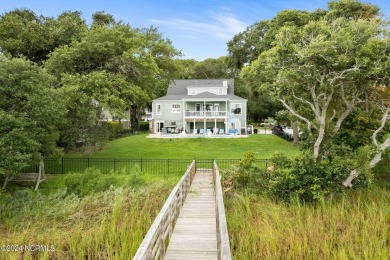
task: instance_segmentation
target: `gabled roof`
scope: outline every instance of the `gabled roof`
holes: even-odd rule
[[[199,99],[219,99],[242,100],[247,100],[240,97],[234,95],[234,79],[189,79],[187,80],[175,80],[170,83],[168,88],[167,95],[156,99],[157,100],[168,100]],[[188,88],[191,87],[201,88],[206,87],[204,88],[217,87],[223,87],[223,81],[227,81],[228,86],[227,91],[227,95],[217,95],[209,92],[205,92],[195,95],[188,95]]]

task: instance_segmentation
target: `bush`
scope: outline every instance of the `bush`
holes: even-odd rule
[[[108,126],[110,133],[110,138],[111,140],[120,136],[122,133],[124,129],[124,127],[122,123],[117,121],[112,121],[110,122],[106,122],[106,123]]]
[[[141,123],[140,121],[139,130],[142,131],[148,132],[149,130],[149,122],[142,121]]]
[[[241,160],[229,170],[223,172],[224,180],[224,187],[229,190],[234,189],[246,189],[251,193],[260,194],[268,192],[269,180],[269,174],[266,170],[261,170],[260,167],[255,164],[255,152],[247,152]]]
[[[275,167],[271,176],[270,185],[270,194],[274,197],[285,201],[289,201],[293,198],[298,198],[304,201],[314,201],[321,200],[334,193],[339,193],[343,191],[341,183],[351,171],[354,166],[353,160],[340,157],[336,157],[331,159],[325,157],[321,162],[317,162],[313,157],[312,154],[307,152],[302,155],[292,159],[279,155],[274,157],[270,160],[274,163]],[[360,179],[364,178],[363,175]]]

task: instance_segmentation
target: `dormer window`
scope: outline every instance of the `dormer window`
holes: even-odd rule
[[[223,83],[223,87],[228,87],[228,83],[227,80],[224,80]]]
[[[188,95],[196,95],[197,93],[197,92],[196,88],[189,88],[188,91]]]
[[[226,89],[220,88],[218,90],[218,95],[226,95],[227,92]]]

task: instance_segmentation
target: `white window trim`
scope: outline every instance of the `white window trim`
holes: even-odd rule
[[[195,88],[189,88],[188,91],[188,95],[196,95],[197,93],[197,89]]]
[[[171,105],[171,113],[181,113],[181,104],[177,103],[175,103]]]
[[[162,108],[160,103],[159,103],[157,104],[156,105],[156,115],[161,115],[161,109],[162,111],[161,107]],[[157,108],[160,106],[160,109]]]
[[[243,104],[241,103],[231,103],[230,106],[230,110],[231,114],[236,115],[242,115],[243,113]],[[239,108],[235,106],[237,105],[240,105],[241,110],[240,113],[236,114],[232,113],[232,110],[237,108]]]

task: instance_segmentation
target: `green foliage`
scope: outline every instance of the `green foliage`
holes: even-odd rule
[[[256,154],[253,152],[246,152],[241,160],[235,165],[230,169],[223,172],[225,188],[236,190],[245,189],[250,193],[259,194],[263,194],[268,191],[269,179],[269,173],[255,164]]]
[[[323,155],[328,144],[337,132],[348,114],[360,104],[363,99],[373,105],[379,102],[367,93],[375,92],[374,86],[377,79],[382,82],[389,78],[386,72],[388,56],[382,54],[387,53],[388,29],[376,15],[375,8],[353,1],[341,1],[339,5],[333,2],[332,9],[319,15],[309,14],[302,12],[288,11],[279,13],[272,22],[274,37],[271,44],[260,53],[255,60],[241,70],[241,76],[252,89],[269,90],[273,97],[281,102],[296,119],[300,119],[305,125],[307,134],[312,135],[311,140],[313,155],[317,158]],[[353,130],[346,135],[347,127],[343,133],[347,140],[355,143],[354,148],[368,141],[366,130],[360,131],[367,122],[362,119],[362,127],[355,125]],[[336,15],[335,10],[342,10],[346,8],[352,10],[354,14]],[[355,13],[360,13],[360,17],[355,17]],[[265,38],[260,38],[259,42],[264,42]],[[384,101],[385,97],[381,95],[380,100]]]
[[[288,158],[282,155],[277,155],[270,159],[275,167],[272,171],[270,183],[270,195],[276,198],[286,201],[293,199],[298,199],[304,201],[320,201],[337,193],[344,192],[341,183],[349,174],[355,168],[361,169],[362,175],[357,178],[354,183],[355,187],[367,186],[372,181],[372,177],[368,168],[368,162],[372,153],[371,149],[368,147],[361,149],[355,153],[350,152],[340,156],[335,154],[325,157],[319,162],[308,152],[294,158]]]
[[[52,87],[56,82],[54,78],[48,74],[45,70],[26,60],[17,58],[9,59],[0,56],[3,60],[0,64],[0,175],[15,175],[19,173],[22,168],[29,164],[38,164],[42,156],[55,156],[60,154],[61,152],[56,145],[59,135],[57,128],[60,123],[65,112],[63,101],[60,97],[62,93]]]
[[[373,171],[374,175],[385,176],[389,176],[386,178],[389,178],[390,176],[390,150],[386,151],[382,154],[382,159],[373,169]]]
[[[111,140],[120,136],[124,129],[124,127],[122,123],[117,121],[108,121],[110,122],[105,122],[108,126],[110,133],[110,138]]]
[[[85,21],[81,20],[81,12],[64,12],[55,19],[50,17],[38,16],[32,11],[27,9],[16,9],[0,16],[0,43],[1,49],[4,54],[9,54],[13,57],[19,57],[23,56],[34,62],[41,63],[47,59],[47,55],[53,51],[57,47],[61,45],[66,45],[73,41],[79,40],[85,32],[87,28]]]
[[[142,121],[141,123],[140,121],[139,130],[142,131],[148,132],[149,130],[149,122],[146,122]]]
[[[178,73],[177,78],[184,79],[204,79],[227,78],[231,78],[235,76],[235,70],[229,67],[227,57],[223,56],[217,58],[209,58],[202,61],[190,60],[183,60],[181,59],[175,60],[175,63],[178,68]]]

